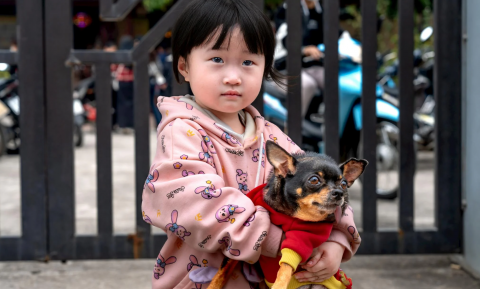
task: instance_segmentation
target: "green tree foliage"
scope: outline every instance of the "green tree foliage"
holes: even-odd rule
[[[167,8],[172,4],[173,0],[143,0],[143,4],[145,8],[149,13],[157,10],[166,11]]]
[[[173,0],[143,0],[143,4],[145,8],[148,12],[152,12],[158,10],[165,11],[173,2]],[[274,9],[284,2],[284,0],[265,0],[265,5],[267,9]]]
[[[398,47],[398,5],[400,0],[377,0],[377,13],[379,18],[382,19],[382,24],[381,29],[378,34],[378,49],[380,52],[391,51],[397,51]],[[425,27],[433,25],[433,16],[432,12],[433,8],[433,0],[414,0],[414,19],[415,29],[414,33],[415,41],[415,47],[431,46],[433,42],[431,40],[426,43],[421,43],[419,39],[419,34]],[[361,23],[362,19],[359,5],[360,1],[356,3],[349,5],[343,8],[345,12],[353,16],[352,18],[341,22],[342,28],[348,30],[353,37],[361,40]]]
[[[384,10],[386,16],[390,19],[395,19],[397,15],[398,11],[398,1],[400,0],[378,0],[378,7],[382,7],[386,10]],[[433,0],[414,0],[414,9],[417,14],[419,14],[423,13],[423,11],[427,10],[432,11],[433,9]]]

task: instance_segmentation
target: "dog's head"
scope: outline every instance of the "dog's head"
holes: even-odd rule
[[[266,141],[266,152],[267,158],[274,168],[269,178],[264,199],[267,204],[277,211],[302,220],[314,222],[325,221],[335,221],[334,214],[337,207],[341,205],[343,213],[348,203],[348,194],[347,190],[363,172],[368,163],[366,160],[360,160],[353,158],[338,166],[333,159],[327,156],[311,152],[291,155],[272,141]]]

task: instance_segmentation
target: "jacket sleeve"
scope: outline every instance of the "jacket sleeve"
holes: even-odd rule
[[[353,216],[353,209],[349,205],[345,211],[345,212],[335,224],[334,223],[333,229],[329,238],[327,241],[331,241],[336,242],[345,247],[345,251],[341,262],[345,262],[351,259],[351,257],[355,254],[359,247],[361,242],[361,238],[356,227]]]
[[[222,167],[208,159],[202,147],[204,141],[199,131],[194,128],[196,124],[188,120],[176,119],[159,131],[157,137],[157,150],[151,170],[144,187],[142,198],[142,213],[145,221],[166,231],[169,238],[176,236],[190,247],[208,252],[215,252],[220,249],[227,257],[253,263],[257,261],[261,252],[261,244],[265,240],[271,226],[268,211],[260,207],[256,207],[249,198],[236,188],[226,187],[223,179],[218,175],[214,166]]]

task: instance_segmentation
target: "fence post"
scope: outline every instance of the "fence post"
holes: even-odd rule
[[[75,213],[74,174],[73,127],[73,104],[71,82],[71,69],[65,65],[73,45],[73,32],[71,16],[71,1],[45,0],[45,23],[45,65],[44,76],[46,88],[46,130],[47,142],[46,151],[48,187],[48,207],[49,253],[53,259],[65,260],[74,258]]]
[[[461,180],[462,170],[461,155],[462,151],[461,134],[461,91],[462,77],[461,73],[462,29],[461,13],[462,1],[449,1],[435,0],[434,4],[435,10],[434,22],[435,58],[434,83],[435,102],[435,158],[436,162],[435,179],[435,224],[444,237],[443,241],[446,247],[454,248],[455,251],[460,252],[462,247],[462,232],[461,193],[462,184]]]
[[[324,30],[325,56],[324,60],[325,74],[324,103],[325,103],[324,128],[323,140],[325,145],[325,153],[338,161],[340,156],[339,127],[339,102],[338,98],[339,88],[339,83],[338,79],[339,75],[338,40],[339,36],[339,1],[324,1]]]
[[[412,241],[409,237],[413,231],[414,191],[414,175],[416,163],[416,159],[413,140],[414,125],[413,120],[414,106],[413,91],[413,61],[414,39],[413,31],[414,29],[414,0],[403,0],[398,2],[399,18],[399,106],[400,111],[399,128],[400,132],[399,141],[399,210],[399,228],[402,232],[399,236],[399,253],[408,253],[413,251]]]
[[[361,4],[362,22],[362,75],[363,79],[362,84],[362,134],[361,138],[362,144],[362,157],[370,162],[363,175],[362,188],[362,208],[363,232],[374,233],[377,231],[377,206],[376,185],[377,181],[376,154],[377,141],[376,128],[377,123],[376,110],[376,87],[377,65],[376,55],[377,47],[377,21],[376,0],[362,0]],[[366,250],[375,251],[373,247]],[[373,241],[366,244],[372,245]]]
[[[286,47],[288,51],[287,60],[288,83],[287,94],[287,109],[288,113],[287,120],[287,131],[289,136],[298,146],[302,146],[302,128],[301,105],[301,73],[302,65],[301,61],[302,31],[302,13],[300,1],[296,0],[287,0],[287,4],[286,19],[288,27],[288,31]]]
[[[45,62],[44,57],[43,1],[17,0],[17,7],[20,30],[19,45],[19,80],[21,84],[19,88],[21,115],[20,113],[20,125],[22,129],[21,140],[22,144],[21,153],[21,186],[22,234],[20,258],[26,260],[41,259],[45,260],[47,256],[47,202],[48,198],[47,191],[46,159],[45,110],[44,106],[45,98],[44,66]]]

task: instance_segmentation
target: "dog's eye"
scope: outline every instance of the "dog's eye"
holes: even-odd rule
[[[341,183],[341,185],[343,189],[347,189],[347,183],[344,179]]]
[[[318,177],[314,176],[310,178],[309,181],[310,184],[315,185],[319,183],[320,181]]]

